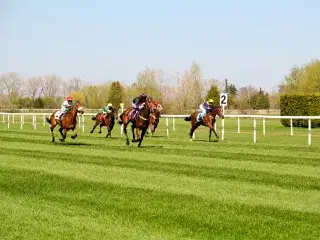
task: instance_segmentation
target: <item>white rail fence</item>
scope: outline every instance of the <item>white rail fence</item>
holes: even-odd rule
[[[225,118],[233,118],[237,119],[237,132],[239,133],[241,132],[240,119],[248,118],[253,120],[253,142],[255,143],[257,140],[257,128],[256,130],[257,123],[257,119],[262,119],[263,135],[266,135],[266,119],[290,119],[290,135],[293,136],[293,119],[303,119],[308,120],[308,145],[311,145],[312,140],[311,135],[311,120],[320,120],[320,116],[279,116],[257,115],[225,115]],[[42,124],[37,121],[38,116],[42,117],[42,122],[43,126],[47,124],[45,117],[49,117],[52,113],[8,113],[0,112],[0,115],[2,115],[2,123],[5,124],[7,123],[8,128],[10,128],[10,124],[15,124],[20,123],[20,128],[23,129],[25,116],[32,116],[32,125],[36,131],[37,124]],[[172,130],[176,132],[175,119],[180,118],[184,118],[190,115],[162,115],[161,118],[166,118],[166,134],[169,138],[169,118],[172,118]],[[85,120],[84,116],[93,116],[92,114],[86,113],[78,118],[79,122],[79,126],[84,133]],[[221,139],[224,140],[224,134],[225,126],[224,119],[222,119],[221,124]],[[195,133],[192,137],[195,138]],[[121,135],[122,133],[122,126],[121,128]],[[216,129],[216,124],[215,125],[215,131]]]

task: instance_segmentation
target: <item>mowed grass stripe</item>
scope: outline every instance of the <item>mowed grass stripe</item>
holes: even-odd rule
[[[92,239],[96,236],[102,236],[106,239],[111,239],[117,236],[124,239],[126,227],[131,223],[131,229],[135,229],[135,234],[127,237],[132,238],[138,237],[148,239],[152,236],[156,238],[173,239],[209,239],[213,237],[220,239],[232,239],[235,235],[257,239],[269,238],[286,239],[293,239],[302,235],[308,238],[317,237],[319,224],[317,220],[320,215],[312,213],[304,213],[279,209],[268,206],[252,206],[236,203],[224,202],[212,200],[208,201],[193,195],[184,195],[153,190],[121,186],[108,183],[98,183],[44,173],[36,171],[14,170],[1,170],[2,181],[1,190],[12,196],[27,198],[34,205],[40,201],[40,209],[34,206],[36,214],[40,214],[44,204],[50,207],[44,207],[49,212],[44,217],[53,216],[53,212],[64,222],[72,217],[78,222],[59,227],[60,235],[65,234],[67,239],[72,233]],[[120,232],[109,232],[98,227],[103,219],[115,218],[115,222],[110,226],[120,225],[125,227],[114,228]],[[88,236],[84,232],[89,228],[81,226],[81,222],[86,223],[87,221],[96,227],[90,231],[92,235]],[[42,231],[51,233],[52,227],[47,230],[43,227]],[[57,209],[52,208],[52,203],[56,206],[61,206]],[[54,227],[56,221],[51,220]],[[80,214],[82,221],[78,220]],[[37,221],[36,217],[33,221]]]
[[[61,176],[72,177],[89,181],[101,182],[105,182],[122,185],[128,187],[136,187],[146,189],[151,189],[168,192],[181,194],[194,195],[208,199],[216,199],[222,201],[229,201],[252,205],[268,205],[279,208],[299,211],[316,212],[320,212],[320,198],[319,191],[305,190],[307,191],[295,190],[289,190],[273,186],[268,186],[233,180],[216,180],[190,177],[188,176],[174,175],[167,173],[142,170],[136,170],[134,171],[130,168],[117,167],[111,166],[105,167],[90,164],[78,163],[73,163],[57,160],[53,162],[26,157],[20,158],[13,156],[0,156],[2,168],[10,168],[34,170],[41,170],[48,173],[57,174]]]

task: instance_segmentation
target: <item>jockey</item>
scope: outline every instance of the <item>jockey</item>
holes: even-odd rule
[[[157,108],[157,110],[161,112],[163,108],[162,107],[159,103],[158,100],[154,100],[154,103]]]
[[[208,111],[212,110],[214,106],[213,105],[213,101],[214,103],[213,99],[209,99],[209,100],[201,104],[200,105],[199,107],[201,111],[199,115],[199,121],[203,119],[203,118],[207,113]]]
[[[60,110],[62,114],[61,115],[61,116],[69,112],[73,106],[73,100],[72,96],[68,96],[61,106],[61,110]]]
[[[110,102],[108,105],[103,108],[103,112],[102,112],[104,115],[112,112],[113,108],[113,106]]]
[[[136,116],[135,115],[138,111],[139,110],[143,108],[145,103],[146,103],[147,99],[147,95],[144,93],[134,99],[132,102],[132,106],[134,109],[133,114],[132,112],[132,116]]]

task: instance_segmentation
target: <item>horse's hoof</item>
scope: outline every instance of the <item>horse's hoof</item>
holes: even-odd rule
[[[64,139],[60,139],[61,142],[64,142],[66,140]]]
[[[126,145],[128,145],[128,147],[130,143],[128,139],[126,142]]]
[[[135,143],[137,141],[134,139],[132,139],[132,143]]]
[[[102,131],[98,132],[100,134],[103,132],[100,132]]]
[[[52,143],[56,142],[55,141],[55,138],[52,138]]]
[[[75,136],[71,136],[72,139],[75,139]]]

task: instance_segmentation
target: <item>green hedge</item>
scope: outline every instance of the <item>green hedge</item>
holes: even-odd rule
[[[320,116],[320,94],[284,94],[280,96],[280,108],[281,116]],[[308,127],[308,120],[297,119],[293,119],[293,126],[298,127]],[[312,120],[311,123],[312,127],[320,127],[320,120]],[[281,119],[282,125],[286,126],[290,126],[290,119]]]

